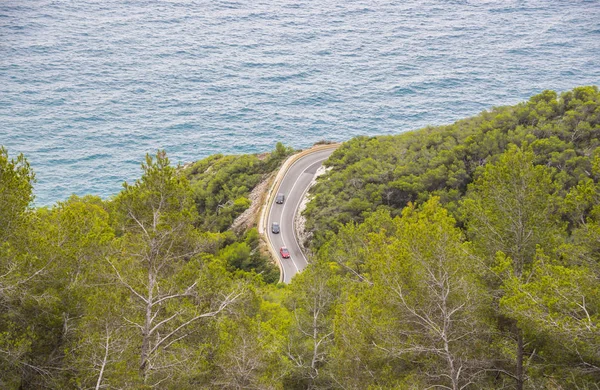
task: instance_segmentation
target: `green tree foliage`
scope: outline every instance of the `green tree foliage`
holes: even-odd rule
[[[23,261],[19,257],[19,251],[18,247],[22,245],[21,235],[27,231],[28,208],[33,199],[32,186],[35,180],[35,176],[23,155],[19,155],[16,159],[9,159],[8,152],[4,147],[0,147],[0,300],[9,299],[8,295],[15,290],[18,285],[22,284],[23,280],[27,275],[28,270],[23,269]]]
[[[85,313],[85,299],[89,287],[97,282],[98,265],[103,259],[113,235],[107,212],[99,206],[100,200],[92,197],[82,198],[74,197],[50,209],[38,209],[30,220],[26,235],[15,250],[15,260],[20,279],[7,297],[3,306],[2,318],[8,332],[4,333],[3,341],[8,341],[15,348],[9,348],[12,367],[3,378],[10,378],[11,386],[27,388],[63,387],[64,381],[72,372],[67,368],[65,351],[72,340],[78,319]]]
[[[221,321],[218,328],[218,342],[213,346],[215,351],[210,374],[210,388],[219,389],[282,389],[282,376],[289,371],[289,363],[281,349],[285,341],[284,336],[288,330],[290,322],[289,313],[280,305],[261,298],[255,295],[253,300],[247,301],[244,312]]]
[[[490,368],[486,358],[487,327],[485,309],[489,302],[475,268],[470,265],[470,251],[454,221],[435,197],[418,209],[412,205],[405,209],[401,217],[390,220],[384,218],[379,230],[371,232],[366,246],[369,254],[364,264],[363,278],[347,284],[345,298],[338,308],[335,320],[337,332],[335,336],[336,346],[333,353],[332,376],[345,388],[366,388],[370,386],[398,386],[405,389],[410,383],[417,388],[434,387],[457,389],[484,383],[486,369]]]
[[[554,170],[544,166],[532,164],[535,157],[532,151],[511,146],[499,159],[496,164],[488,164],[480,177],[473,183],[462,205],[468,233],[479,250],[489,259],[494,259],[497,252],[501,252],[510,258],[513,271],[517,277],[521,277],[531,265],[537,246],[555,248],[561,235],[559,205],[560,198],[556,196],[559,188],[553,179]]]
[[[501,297],[507,280],[515,279],[524,282],[530,277],[536,249],[540,247],[551,250],[559,245],[562,234],[560,215],[558,211],[559,198],[557,194],[559,188],[553,179],[554,170],[545,166],[534,165],[534,153],[525,146],[525,150],[512,146],[500,156],[496,164],[487,164],[481,176],[470,187],[462,206],[469,235],[485,262],[494,272],[496,279],[490,282],[490,288],[497,289],[496,296]],[[527,377],[528,363],[533,363],[532,354],[535,347],[525,339],[521,328],[511,320],[506,325],[500,316],[500,328],[506,327],[511,341],[515,343],[514,366],[514,375],[517,389],[523,389]]]
[[[600,380],[600,347],[597,330],[600,325],[600,297],[598,287],[600,268],[598,253],[599,224],[598,220],[600,188],[597,182],[598,164],[598,155],[596,150],[592,164],[592,178],[584,179],[565,195],[563,209],[570,224],[572,233],[570,239],[557,250],[554,255],[548,256],[539,247],[526,279],[513,277],[506,280],[503,286],[505,293],[500,302],[500,308],[505,315],[517,320],[529,338],[537,340],[535,347],[539,356],[537,360],[539,373],[532,378],[542,387],[591,388]]]
[[[284,380],[284,387],[290,389],[305,389],[328,388],[332,386],[333,379],[327,374],[327,364],[330,359],[330,353],[334,339],[334,333],[332,328],[334,311],[341,292],[340,278],[329,263],[323,262],[315,265],[295,277],[286,305],[292,314],[293,318],[284,352],[291,363],[291,370],[288,376]]]
[[[220,154],[214,155],[195,163],[184,171],[190,180],[194,194],[194,198],[199,215],[198,224],[204,230],[222,232],[229,228],[237,216],[249,207],[251,203],[248,197],[254,187],[276,170],[285,158],[295,151],[278,142],[275,150],[267,156],[249,155],[234,155],[224,156]]]
[[[546,91],[531,98],[528,102],[509,107],[500,107],[448,126],[431,127],[394,136],[356,137],[338,148],[326,163],[331,169],[311,191],[313,199],[307,206],[308,229],[315,232],[314,246],[319,247],[324,243],[326,232],[336,231],[349,221],[362,222],[368,213],[380,208],[390,210],[393,215],[399,215],[400,211],[410,201],[425,201],[432,195],[439,196],[443,204],[452,212],[456,211],[457,203],[465,193],[468,185],[486,163],[495,161],[505,150],[509,144],[521,145],[528,141],[536,154],[535,164],[556,167],[558,180],[567,189],[591,175],[590,157],[596,147],[600,146],[600,94],[596,86],[576,88],[559,96],[553,91]]]
[[[0,242],[5,242],[18,231],[18,224],[27,208],[33,200],[33,184],[36,180],[28,162],[22,154],[15,159],[9,159],[8,152],[4,147],[0,147]]]
[[[0,148],[0,389],[103,389],[107,388],[216,389],[472,389],[597,388],[600,378],[600,98],[598,87],[579,87],[560,95],[548,90],[517,106],[496,108],[448,126],[432,127],[396,136],[354,138],[336,150],[328,162],[329,172],[320,178],[307,209],[307,226],[314,234],[312,263],[287,286],[274,284],[279,273],[260,252],[257,230],[230,231],[231,223],[250,206],[250,192],[276,169],[292,150],[280,144],[266,156],[212,156],[184,169],[172,167],[163,151],[146,159],[141,178],[108,202],[95,197],[73,197],[50,208],[31,208],[34,175],[23,155],[10,159],[5,148]]]
[[[429,386],[511,388],[592,388],[597,381],[597,321],[598,241],[600,159],[598,132],[600,128],[600,94],[597,87],[581,87],[560,95],[548,90],[514,107],[500,107],[454,124],[395,136],[355,138],[338,149],[326,164],[331,168],[311,191],[313,198],[307,207],[308,229],[314,232],[313,249],[318,252],[317,261],[335,261],[347,291],[338,302],[333,326],[335,345],[323,370],[333,379],[332,387],[349,388],[423,388]],[[412,225],[399,226],[395,220],[412,201],[423,202],[437,195],[441,203],[460,220],[458,225],[472,242],[463,244],[461,255],[452,255],[472,292],[479,292],[469,318],[478,330],[472,345],[466,348],[464,376],[459,378],[441,370],[443,360],[424,347],[422,355],[392,354],[394,338],[410,345],[411,336],[400,324],[421,308],[439,307],[442,300],[427,290],[427,276],[436,272],[417,272],[423,266],[406,260],[398,253],[420,254],[424,247],[429,254],[436,246],[434,233],[440,224],[446,238],[452,230],[438,219],[429,223],[426,231]],[[415,345],[430,341],[426,327],[415,327]],[[397,280],[414,282],[400,298],[392,288],[402,284]],[[411,248],[404,253],[399,243],[410,235]],[[383,259],[379,278],[374,271],[375,259]],[[420,250],[417,243],[425,236],[427,242]],[[406,269],[392,266],[409,262]],[[458,347],[455,351],[464,351],[466,344]],[[395,263],[393,255],[404,260]],[[447,256],[453,250],[443,249]]]
[[[584,388],[600,382],[600,301],[599,274],[588,268],[582,267],[569,267],[552,260],[540,251],[537,255],[531,273],[525,282],[514,276],[504,283],[505,294],[500,301],[502,312],[509,317],[516,319],[525,332],[526,337],[539,339],[537,344],[540,375],[532,379],[545,388],[561,386],[576,388]]]
[[[255,272],[263,275],[264,280],[270,283],[276,283],[279,278],[279,270],[270,259],[259,250],[259,238],[256,229],[243,233],[237,232],[238,237],[234,237],[228,230],[237,217],[251,206],[250,193],[261,182],[269,179],[270,175],[277,170],[285,158],[295,151],[278,142],[274,151],[267,155],[214,155],[199,161],[184,170],[185,175],[189,178],[198,215],[194,224],[202,230],[213,232],[224,232],[224,242],[231,247],[221,249],[219,256],[224,259],[230,269],[237,269],[249,272]]]
[[[249,357],[263,363],[262,369],[252,370],[252,383],[261,388],[267,385],[275,387],[287,361],[258,341],[265,339],[271,345],[279,345],[277,334],[282,333],[272,317],[287,319],[285,311],[277,311],[265,304],[251,286],[262,286],[267,269],[263,269],[263,276],[237,270],[240,264],[227,264],[227,247],[242,247],[243,266],[258,270],[262,264],[254,249],[259,244],[256,230],[249,230],[242,239],[230,232],[226,234],[199,231],[195,226],[198,216],[189,181],[170,165],[163,151],[154,158],[147,156],[141,178],[132,185],[125,184],[122,192],[108,203],[94,197],[74,197],[51,208],[27,209],[28,204],[14,199],[31,199],[30,185],[14,186],[16,169],[13,161],[3,177],[2,186],[16,193],[3,203],[19,211],[10,218],[11,230],[3,239],[0,257],[2,268],[0,291],[0,387],[27,389],[52,388],[142,388],[155,385],[172,389],[208,387],[220,382],[219,367],[225,367],[235,360],[236,337],[244,337],[254,343]],[[33,174],[24,169],[22,183],[33,179]],[[29,167],[23,158],[19,164]],[[16,191],[24,192],[19,198]]]
[[[194,228],[193,223],[197,217],[188,180],[174,169],[163,152],[159,152],[155,159],[147,155],[142,178],[133,185],[125,184],[125,189],[114,201],[116,216],[122,235],[116,244],[118,252],[110,262],[117,280],[130,294],[131,307],[130,317],[125,319],[139,330],[135,341],[137,345],[140,377],[144,384],[154,385],[173,375],[172,368],[178,364],[177,348],[201,320],[217,316],[235,302],[242,294],[242,288],[231,283],[220,263],[207,256],[201,256],[203,240]]]
[[[249,272],[253,272],[262,276],[263,280],[268,283],[276,283],[279,279],[279,268],[273,264],[272,261],[264,256],[259,249],[259,234],[256,228],[251,228],[245,234],[242,241],[238,240],[226,246],[218,252],[218,256],[225,261],[230,271],[241,270]]]
[[[592,165],[592,178],[582,180],[577,186],[573,187],[565,197],[564,208],[566,214],[569,218],[572,228],[572,245],[565,249],[566,252],[577,255],[572,257],[576,263],[590,268],[599,272],[600,264],[600,186],[599,182],[600,176],[600,148],[596,148]]]

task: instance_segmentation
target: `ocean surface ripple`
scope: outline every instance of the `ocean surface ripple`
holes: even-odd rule
[[[36,205],[47,205],[66,198],[71,194],[94,194],[107,198],[119,191],[123,181],[132,181],[141,175],[139,165],[146,153],[165,148],[173,162],[189,162],[217,153],[252,153],[272,150],[277,141],[301,149],[323,139],[343,141],[357,135],[393,134],[430,125],[445,124],[495,106],[514,104],[546,89],[564,91],[579,85],[600,84],[600,3],[596,1],[529,0],[509,1],[465,0],[348,0],[341,2],[318,0],[152,0],[5,0],[0,3],[0,144],[6,146],[12,156],[24,152],[37,174]]]

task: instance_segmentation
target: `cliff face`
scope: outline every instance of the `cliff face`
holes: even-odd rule
[[[267,177],[278,170],[281,164],[294,150],[286,147],[279,143],[274,151],[268,154],[224,155],[214,155],[185,166],[184,172],[190,181],[199,216],[198,225],[205,230],[216,232],[223,232],[234,226],[242,225],[249,226],[247,216],[256,212],[256,206],[255,201],[261,190],[252,191],[258,186],[263,185]],[[254,208],[239,221],[235,222],[237,218],[249,208]]]
[[[273,174],[267,176],[257,185],[253,189],[248,196],[251,203],[247,209],[235,219],[230,228],[235,231],[240,232],[252,227],[256,226],[259,215],[261,210],[261,206],[264,202],[264,197],[268,190]]]

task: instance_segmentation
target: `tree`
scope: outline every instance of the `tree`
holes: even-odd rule
[[[230,281],[222,264],[213,260],[211,256],[201,254],[204,242],[192,225],[196,219],[196,211],[188,181],[171,166],[164,152],[158,152],[155,159],[148,155],[142,167],[145,174],[133,185],[124,184],[124,191],[113,201],[121,235],[117,244],[117,254],[109,260],[117,281],[129,291],[132,305],[130,313],[124,319],[139,332],[137,336],[140,378],[146,384],[157,384],[169,377],[169,368],[184,363],[176,358],[176,351],[195,330],[198,322],[203,319],[215,317],[230,307],[244,293]]]
[[[342,266],[333,268],[342,276],[337,283],[341,291],[336,294],[333,319],[323,323],[319,334],[332,334],[334,343],[328,348],[324,367],[320,370],[327,373],[328,386],[355,389],[370,388],[419,388],[434,387],[456,389],[485,384],[487,369],[492,368],[485,355],[490,326],[486,321],[486,307],[490,300],[478,278],[477,266],[473,262],[470,249],[455,221],[440,204],[436,197],[417,208],[413,203],[404,209],[401,217],[392,218],[383,211],[374,212],[361,224],[347,224],[319,251],[320,272],[316,276],[328,275],[323,269],[332,259]],[[315,285],[313,276],[302,281]]]
[[[589,268],[577,266],[566,266],[539,251],[535,258],[532,271],[527,280],[523,281],[513,276],[504,283],[505,294],[500,301],[501,310],[508,316],[517,320],[519,325],[527,334],[536,335],[545,340],[538,353],[551,362],[543,377],[546,382],[540,385],[548,388],[551,383],[568,387],[575,387],[577,383],[582,386],[597,383],[600,379],[600,291],[598,287],[599,275]]]
[[[519,148],[513,145],[500,157],[497,163],[486,165],[480,177],[471,185],[462,205],[466,227],[470,238],[490,269],[494,269],[495,261],[499,259],[510,264],[495,269],[510,270],[510,275],[503,273],[497,273],[490,282],[498,299],[502,296],[503,283],[509,278],[515,278],[524,282],[530,274],[537,247],[545,248],[550,252],[559,245],[562,230],[558,208],[557,186],[553,179],[554,170],[547,167],[533,164],[535,156],[527,146]],[[514,368],[513,375],[517,389],[522,390],[526,379],[525,354],[525,342],[522,331],[514,321],[509,321],[508,326],[514,338],[515,346]]]
[[[17,225],[26,209],[31,203],[34,197],[32,191],[35,180],[35,176],[24,156],[21,154],[15,159],[9,159],[8,152],[4,147],[0,147],[0,243],[3,243],[13,236],[17,230]]]
[[[8,152],[4,147],[0,147],[0,309],[0,317],[9,316],[10,308],[18,296],[18,289],[28,281],[33,279],[41,272],[36,261],[35,265],[25,260],[20,238],[21,234],[27,232],[27,210],[33,199],[32,191],[35,180],[35,176],[24,156],[20,155],[15,159],[9,159]],[[10,370],[14,366],[29,347],[24,335],[16,335],[12,325],[5,323],[0,328],[6,330],[0,334],[0,349],[5,353],[0,353],[0,367],[4,359]]]
[[[291,285],[290,295],[286,304],[292,315],[293,319],[285,352],[292,365],[292,374],[286,381],[286,388],[298,388],[306,389],[327,388],[331,381],[326,372],[328,360],[334,337],[332,325],[334,311],[340,294],[340,279],[332,268],[331,264],[321,262],[311,265],[304,271],[296,276]]]
[[[379,234],[383,231],[389,235],[394,235],[397,227],[389,212],[382,210],[378,210],[367,217],[363,223],[357,224],[352,222],[340,227],[338,233],[330,237],[321,248],[318,254],[321,259],[334,262],[341,266],[343,273],[346,273],[349,278],[364,282],[371,283],[368,278],[369,269],[366,266],[368,261],[374,254],[382,249],[373,246],[371,238],[375,234]]]
[[[272,302],[257,295],[247,294],[244,298],[244,309],[227,318],[222,318],[218,324],[219,340],[212,345],[214,350],[209,383],[214,389],[281,389],[281,377],[289,371],[290,365],[283,348],[290,325],[291,315],[282,305]],[[263,286],[254,293],[265,294],[272,293],[267,286]]]
[[[362,304],[370,313],[364,317],[370,318],[368,326],[372,328],[372,345],[382,355],[414,369],[405,370],[403,377],[412,372],[422,384],[455,390],[462,389],[480,382],[487,367],[482,348],[486,339],[485,307],[488,299],[478,280],[478,275],[461,232],[455,225],[454,219],[440,206],[438,198],[433,198],[418,209],[412,204],[403,210],[402,217],[395,220],[395,235],[390,236],[380,235],[371,237],[371,245],[383,249],[372,254],[367,265],[372,284],[359,295]]]
[[[4,307],[7,313],[0,320],[12,332],[5,334],[7,340],[22,347],[18,359],[13,359],[14,365],[11,374],[19,375],[14,383],[22,388],[63,387],[70,376],[77,372],[77,368],[67,363],[68,359],[66,352],[71,345],[80,319],[86,312],[84,298],[90,286],[97,286],[103,263],[113,236],[107,212],[101,207],[101,200],[93,197],[79,198],[74,197],[49,209],[39,209],[32,213],[27,228],[21,236],[15,255],[19,280],[7,294]]]
[[[340,227],[351,221],[361,223],[370,212],[380,209],[389,211],[395,217],[409,201],[424,202],[432,196],[438,196],[445,207],[454,214],[469,185],[480,172],[485,164],[496,161],[509,144],[522,145],[526,142],[532,145],[536,154],[535,165],[546,165],[556,168],[559,181],[567,189],[589,176],[589,157],[596,147],[600,131],[600,94],[596,86],[576,88],[560,95],[552,91],[545,91],[518,105],[494,108],[448,126],[430,127],[393,136],[357,137],[341,145],[324,164],[331,168],[310,191],[312,199],[306,207],[307,229],[314,231],[314,238],[311,243],[316,252],[324,243],[328,232],[337,232]]]
[[[84,299],[85,311],[79,319],[66,348],[66,361],[63,367],[68,367],[73,373],[70,377],[69,386],[85,389],[101,389],[119,386],[126,388],[135,387],[138,383],[137,379],[136,348],[134,341],[136,337],[136,332],[126,320],[130,306],[128,299],[127,292],[115,287],[113,283],[106,279],[106,272],[98,279],[104,279],[102,284],[89,283]]]

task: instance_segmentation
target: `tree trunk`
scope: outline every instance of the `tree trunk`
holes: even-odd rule
[[[524,382],[524,372],[523,368],[524,352],[524,347],[523,334],[521,329],[517,326],[515,326],[517,334],[517,350],[516,373],[516,390],[523,390]]]
[[[140,373],[145,381],[146,379],[148,356],[150,348],[149,344],[151,319],[151,306],[152,305],[148,304],[146,310],[146,318],[142,332],[142,341],[140,361]]]
[[[99,373],[96,385],[95,390],[99,390],[102,386],[101,386],[103,378],[104,371],[108,360],[108,357],[110,345],[109,346],[110,339],[110,335],[108,329],[108,325],[107,327],[107,332],[105,346],[105,351],[101,366],[100,373]]]
[[[146,304],[146,309],[144,325],[142,331],[142,343],[141,350],[140,369],[140,373],[145,383],[147,378],[148,366],[148,361],[150,350],[150,334],[152,323],[153,290],[154,286],[155,277],[152,273],[152,269],[149,269],[149,278],[148,294]]]

